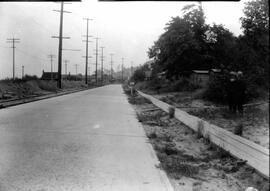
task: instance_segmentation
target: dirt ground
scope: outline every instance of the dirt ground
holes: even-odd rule
[[[252,187],[256,188],[260,191],[269,191],[269,185],[268,181],[256,173],[252,168],[245,165],[245,162],[231,157],[226,151],[220,149],[199,136],[186,126],[174,118],[170,118],[168,114],[160,110],[144,98],[137,96],[134,98],[129,96],[129,101],[133,106],[137,114],[138,119],[143,125],[145,131],[161,163],[158,167],[164,169],[168,175],[176,191],[243,191],[248,187]]]
[[[238,115],[233,115],[228,111],[228,107],[223,105],[219,105],[197,98],[198,92],[177,92],[171,93],[158,94],[152,95],[162,101],[163,101],[189,113],[193,115],[197,116],[211,123],[228,130],[234,132],[236,127],[242,126],[243,130],[242,136],[248,139],[269,149],[269,102],[258,101],[265,104],[254,105],[248,107],[244,107],[244,113],[243,117]]]

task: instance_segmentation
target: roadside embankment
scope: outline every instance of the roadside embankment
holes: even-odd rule
[[[62,89],[57,88],[56,81],[51,81],[35,80],[25,81],[19,80],[15,81],[7,80],[2,80],[0,83],[0,108],[3,108],[12,106],[25,103],[36,101],[53,97],[63,95],[80,91],[95,87],[90,85],[86,86],[82,81],[62,81]]]
[[[137,114],[137,118],[142,124],[149,140],[155,150],[156,154],[159,158],[160,164],[157,168],[161,168],[165,170],[174,186],[175,191],[196,191],[200,190],[207,191],[219,190],[230,191],[242,191],[249,187],[254,187],[261,191],[265,191],[269,190],[269,181],[260,175],[243,160],[235,158],[228,152],[213,143],[208,139],[203,137],[200,133],[197,133],[192,129],[177,119],[172,117],[167,113],[139,94],[132,96],[127,88],[125,93],[128,95],[129,103],[132,104]]]

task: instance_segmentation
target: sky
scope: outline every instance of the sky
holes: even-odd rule
[[[91,35],[89,44],[90,66],[90,73],[93,73],[95,68],[95,58],[94,51],[96,43],[94,38],[99,37],[99,46],[104,46],[104,68],[110,68],[110,54],[113,53],[113,67],[115,71],[122,62],[122,58],[124,58],[124,67],[137,66],[144,63],[149,60],[147,54],[148,50],[164,31],[164,26],[172,19],[170,17],[181,16],[181,9],[186,5],[198,2],[107,2],[99,2],[96,0],[84,0],[81,2],[72,2],[72,4],[65,4],[64,9],[73,13],[64,13],[64,22],[63,35],[72,38],[63,40],[63,49],[75,49],[80,51],[63,51],[63,60],[68,60],[67,71],[74,75],[75,71],[75,65],[78,64],[78,73],[84,73],[85,65],[85,44],[83,35],[86,35],[86,21],[82,18],[90,18],[94,20],[89,21],[89,35]],[[0,2],[0,79],[12,77],[12,54],[11,43],[7,43],[7,38],[19,38],[20,42],[16,44],[15,55],[15,76],[22,77],[22,66],[24,66],[24,73],[27,74],[41,76],[42,70],[47,71],[52,70],[48,54],[54,54],[56,57],[53,62],[53,71],[57,71],[58,39],[50,37],[59,35],[60,13],[52,10],[60,10],[60,3],[50,2]],[[237,36],[241,33],[241,25],[239,20],[243,15],[244,4],[248,0],[243,0],[239,2],[202,2],[207,24],[222,24]],[[64,63],[62,67],[65,74]]]

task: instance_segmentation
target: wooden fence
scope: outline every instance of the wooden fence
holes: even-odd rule
[[[209,138],[211,142],[221,147],[225,150],[229,152],[234,156],[242,160],[246,160],[248,165],[249,165],[255,169],[261,174],[269,180],[269,149],[263,147],[240,136],[234,134],[215,125],[213,125],[197,117],[191,115],[186,112],[179,109],[175,109],[175,117],[183,123],[192,129],[197,132],[199,128],[199,130],[203,136]],[[168,112],[170,105],[161,101],[157,99],[152,96],[145,94],[141,92],[137,92],[142,96],[149,100],[155,105],[165,111]]]

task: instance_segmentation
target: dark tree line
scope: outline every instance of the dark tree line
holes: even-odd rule
[[[205,16],[201,4],[196,5],[194,4],[185,6],[182,10],[183,16],[172,17],[171,21],[166,24],[165,31],[148,51],[149,58],[156,60],[152,66],[154,75],[165,71],[167,79],[174,80],[182,76],[188,75],[193,69],[204,69],[217,68],[229,71],[243,71],[245,77],[247,82],[256,86],[268,87],[268,79],[269,69],[268,65],[269,59],[269,23],[268,0],[253,0],[246,3],[244,10],[244,17],[240,18],[243,34],[237,37],[222,25],[215,24],[211,25],[205,23]]]

